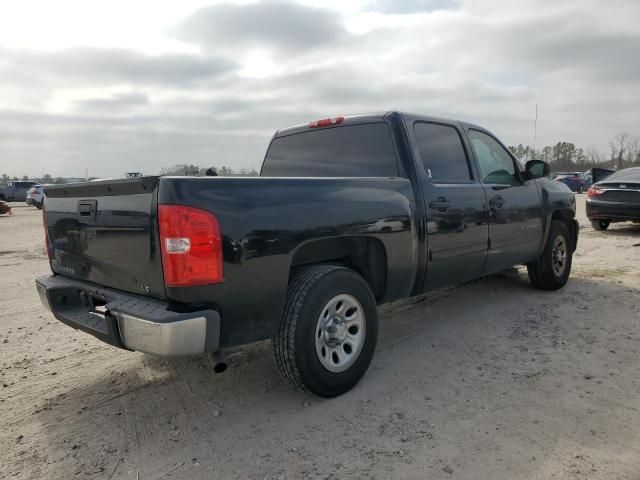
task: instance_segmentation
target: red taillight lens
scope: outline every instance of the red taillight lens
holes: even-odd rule
[[[587,195],[590,197],[602,195],[604,192],[605,191],[594,187],[589,187],[587,191]]]
[[[218,221],[213,214],[204,210],[190,207],[175,205],[159,205],[158,210],[158,219],[165,286],[172,287],[191,286],[223,282],[222,244]]]
[[[51,259],[52,255],[52,248],[49,240],[47,227],[45,217],[45,210],[43,207],[42,212],[42,219],[45,237],[45,243],[47,254],[49,259]]]
[[[332,118],[328,118],[319,120],[309,123],[309,128],[327,127],[328,126],[340,124],[344,121],[344,117],[342,116],[337,116],[339,117]]]

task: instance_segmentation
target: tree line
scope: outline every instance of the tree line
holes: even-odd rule
[[[180,175],[195,176],[205,176],[209,167],[201,167],[190,164],[177,164],[172,166],[163,168],[160,171],[160,175],[175,175],[182,176]],[[215,170],[218,176],[258,176],[259,172],[255,168],[249,169],[242,168],[237,170],[227,166],[222,166],[220,167],[213,167]]]
[[[517,159],[525,162],[532,159],[544,160],[551,165],[553,171],[567,171],[576,170],[581,171],[596,167],[620,169],[632,166],[640,166],[640,137],[633,135],[628,132],[619,132],[609,143],[608,156],[595,149],[584,149],[571,142],[561,141],[541,149],[535,149],[531,146],[522,144],[508,147]]]
[[[42,184],[64,184],[69,183],[67,179],[63,177],[57,177],[55,178],[51,175],[47,173],[41,177],[31,178],[25,174],[21,177],[14,176],[12,177],[4,173],[0,177],[0,184],[5,185],[10,182],[17,181],[35,181]]]

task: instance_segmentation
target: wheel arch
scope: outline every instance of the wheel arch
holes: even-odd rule
[[[577,245],[578,229],[578,225],[575,219],[575,214],[573,210],[569,208],[564,208],[553,211],[551,217],[551,221],[556,220],[561,221],[566,224],[571,234],[572,250],[575,251]],[[546,238],[548,235],[548,228],[547,233]]]
[[[289,282],[301,268],[316,264],[337,264],[353,269],[363,277],[371,289],[378,304],[384,300],[387,284],[387,274],[388,270],[386,249],[382,241],[374,237],[364,236],[348,236],[342,237],[324,238],[307,242],[298,247],[293,254],[289,274]]]

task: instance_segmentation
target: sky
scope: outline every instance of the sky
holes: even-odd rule
[[[471,121],[491,130],[506,144],[533,144],[535,107],[538,103],[537,147],[567,140],[608,154],[608,141],[621,130],[640,135],[640,29],[640,2],[633,0],[365,0],[165,1],[24,0],[0,3],[0,173],[19,176],[72,176],[121,177],[127,170],[153,174],[176,163],[258,169],[274,130],[327,117],[394,109]]]

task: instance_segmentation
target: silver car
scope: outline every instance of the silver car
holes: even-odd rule
[[[44,188],[41,184],[36,184],[28,190],[26,198],[26,204],[34,206],[38,208],[38,209],[42,209],[43,207],[45,196]]]

